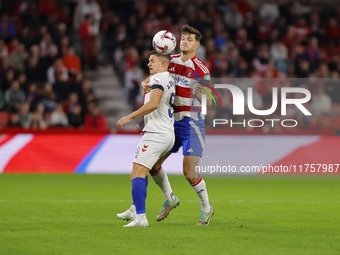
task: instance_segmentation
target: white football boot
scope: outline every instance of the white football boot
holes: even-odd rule
[[[122,226],[125,227],[148,227],[149,225],[148,221],[146,217],[145,213],[143,214],[137,214],[135,219],[131,222],[129,224]]]
[[[130,220],[131,220],[135,219],[136,215],[136,209],[134,205],[133,204],[130,208],[125,211],[121,213],[119,213],[117,214],[117,218],[129,221]]]

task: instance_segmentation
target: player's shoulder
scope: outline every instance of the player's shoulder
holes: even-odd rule
[[[181,54],[175,54],[170,56],[171,58],[171,62],[174,62],[180,59]]]
[[[201,71],[205,74],[210,74],[210,72],[206,64],[202,61],[196,56],[193,58],[192,59],[193,64],[194,62],[195,68],[196,70],[200,70]]]
[[[168,83],[169,79],[173,78],[172,77],[168,71],[164,71],[166,72],[162,72],[152,75],[150,78],[150,84],[153,85],[162,85]]]
[[[209,80],[211,79],[210,72],[206,65],[200,59],[195,56],[196,57],[192,58],[192,62],[194,63],[195,69],[198,74],[198,76],[201,78],[199,79]]]
[[[192,62],[193,60],[194,62],[204,66],[206,66],[206,64],[202,61],[196,56],[192,58]]]
[[[150,77],[150,81],[152,79],[161,79],[165,78],[169,76],[169,72],[167,71],[163,71],[165,72],[160,72],[155,74]]]
[[[162,73],[158,73],[153,75],[152,75],[149,80],[151,85],[156,84],[160,84],[161,81],[163,77],[164,76],[160,74]]]
[[[178,58],[182,55],[179,53],[180,54],[176,54],[169,56],[172,58],[170,59]]]

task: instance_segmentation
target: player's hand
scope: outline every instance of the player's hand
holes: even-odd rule
[[[202,94],[202,90],[199,88],[201,88],[201,84],[197,83],[193,86],[193,95],[196,96],[196,97],[201,95]]]
[[[147,93],[151,91],[151,87],[153,87],[149,84],[149,80],[152,75],[149,75],[142,83],[141,85],[144,92]]]
[[[122,128],[124,127],[122,126],[130,122],[132,119],[130,116],[126,116],[122,118],[117,122],[117,127]]]

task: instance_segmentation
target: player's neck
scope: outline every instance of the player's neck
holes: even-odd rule
[[[181,57],[180,57],[183,62],[185,62],[190,59],[194,57],[195,57],[195,51],[191,51],[193,52],[181,52]]]
[[[157,72],[151,75],[154,75],[158,73],[167,72],[169,70],[165,69],[162,69]]]

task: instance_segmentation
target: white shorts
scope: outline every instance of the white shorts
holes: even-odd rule
[[[151,169],[158,160],[160,158],[166,154],[173,146],[175,141],[175,137],[174,133],[145,133],[142,139],[139,144],[135,153],[133,163],[141,165],[151,170]]]

